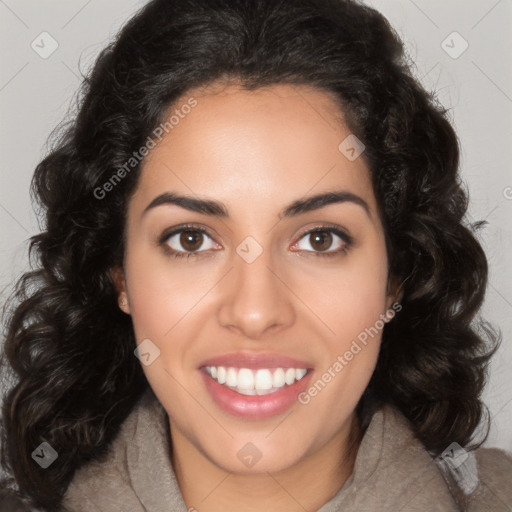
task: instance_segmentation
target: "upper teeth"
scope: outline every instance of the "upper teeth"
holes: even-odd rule
[[[248,395],[261,395],[275,392],[286,384],[290,385],[303,378],[308,369],[298,368],[278,368],[274,370],[266,369],[262,369],[254,370],[246,368],[240,368],[217,366],[208,366],[204,368],[208,374],[219,383],[235,389],[237,392]]]

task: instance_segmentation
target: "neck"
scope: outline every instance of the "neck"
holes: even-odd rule
[[[336,436],[314,453],[302,459],[293,466],[277,472],[266,472],[255,474],[239,474],[225,470],[215,464],[178,432],[172,429],[171,434],[173,450],[171,460],[182,495],[189,510],[199,510],[203,512],[223,512],[240,511],[255,512],[263,510],[279,510],[283,512],[302,512],[306,510],[316,510],[333,498],[352,473],[362,434],[355,412],[349,422],[350,426]]]

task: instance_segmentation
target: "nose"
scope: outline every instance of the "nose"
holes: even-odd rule
[[[293,304],[293,294],[286,284],[286,276],[282,275],[273,268],[270,251],[265,251],[252,263],[247,262],[237,254],[234,254],[233,268],[223,286],[218,313],[218,322],[225,328],[238,331],[244,338],[256,340],[264,337],[266,333],[272,331],[273,333],[291,326],[295,320],[295,310]]]

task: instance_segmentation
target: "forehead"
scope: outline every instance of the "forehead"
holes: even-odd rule
[[[276,208],[309,193],[320,192],[330,189],[344,189],[362,196],[374,208],[374,199],[367,165],[362,157],[352,161],[340,149],[340,144],[352,134],[344,122],[343,113],[332,95],[311,87],[283,84],[278,84],[254,90],[247,90],[235,84],[229,85],[214,84],[205,88],[192,90],[186,93],[169,108],[165,119],[172,119],[163,135],[144,160],[134,201],[141,208],[155,195],[164,191],[174,191],[214,198],[242,211],[249,202],[259,203],[263,198],[268,209]]]

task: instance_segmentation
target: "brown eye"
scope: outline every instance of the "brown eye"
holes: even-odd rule
[[[165,243],[175,254],[184,254],[198,252],[204,252],[209,249],[212,249],[215,245],[211,237],[202,229],[183,228],[174,231],[171,233],[163,237],[161,243]]]
[[[191,230],[187,230],[182,232],[180,238],[180,243],[185,250],[190,251],[195,251],[201,247],[203,239],[203,234],[197,231]]]
[[[335,255],[345,251],[351,246],[352,240],[350,236],[336,228],[318,228],[309,231],[303,234],[299,241],[294,244],[296,248],[303,252],[308,252],[319,255]]]
[[[313,248],[318,251],[323,251],[327,250],[331,246],[333,239],[332,235],[326,231],[317,231],[309,234],[310,239],[310,243]]]

